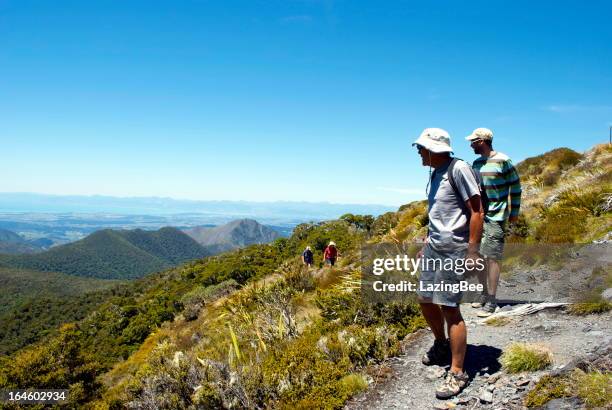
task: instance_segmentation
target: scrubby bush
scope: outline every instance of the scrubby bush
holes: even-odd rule
[[[533,389],[527,394],[523,400],[523,403],[528,407],[539,407],[544,405],[549,401],[553,399],[568,397],[572,397],[572,390],[569,381],[566,377],[554,377],[547,375],[541,378]]]
[[[578,395],[585,403],[588,408],[610,408],[612,405],[612,374],[608,373],[594,372],[585,373],[577,369],[572,375],[573,381],[577,388]]]
[[[526,218],[524,214],[520,214],[517,221],[508,225],[507,238],[507,242],[512,243],[516,243],[523,242],[530,236],[531,230],[530,225]]]
[[[578,188],[566,190],[559,194],[557,199],[559,206],[582,210],[593,216],[599,216],[606,212],[605,207],[606,198],[609,193],[610,189],[608,188],[606,193],[606,187],[596,187],[590,189]]]
[[[522,179],[526,180],[532,177],[540,177],[544,176],[544,180],[545,185],[552,185],[557,182],[561,172],[577,164],[585,156],[568,148],[559,148],[538,156],[527,158],[517,165],[517,170]]]
[[[290,287],[294,289],[299,292],[309,292],[313,291],[316,287],[316,283],[315,279],[311,273],[308,270],[300,268],[294,269],[289,273],[285,277],[285,283]]]
[[[543,406],[551,400],[560,398],[573,397],[579,397],[587,408],[609,408],[612,403],[612,375],[609,373],[603,373],[595,371],[586,373],[579,369],[575,369],[573,372],[555,376],[547,375],[541,378],[535,386],[524,398],[523,403],[528,407],[539,407]]]
[[[355,227],[369,232],[375,220],[375,218],[371,215],[356,215],[348,213],[341,216],[340,219],[347,222],[351,225]]]
[[[573,243],[584,234],[584,228],[587,218],[587,214],[584,210],[573,208],[568,208],[560,206],[555,206],[554,208],[543,210],[542,213],[544,217],[542,221],[535,230],[535,240],[550,243]]]
[[[216,285],[206,286],[198,286],[186,294],[181,298],[181,302],[184,307],[183,314],[184,318],[189,321],[194,320],[198,317],[199,312],[205,304],[210,302],[218,298],[227,295],[241,286],[233,279],[229,279]]]
[[[428,224],[427,201],[415,201],[401,207],[400,208],[399,222],[393,230],[392,234],[394,242],[402,242],[406,240],[414,239],[418,235],[424,235],[427,233],[424,229]]]
[[[1,388],[25,389],[29,388],[42,389],[63,389],[69,386],[75,386],[75,395],[69,394],[69,403],[73,408],[90,399],[97,393],[101,386],[97,378],[104,368],[87,353],[83,349],[81,338],[83,331],[77,324],[62,325],[57,335],[50,343],[33,346],[22,350],[9,361],[4,362],[0,372],[0,384]]]

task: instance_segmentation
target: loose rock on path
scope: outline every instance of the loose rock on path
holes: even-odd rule
[[[374,381],[365,392],[351,399],[346,405],[345,410],[398,409],[523,409],[523,397],[542,376],[561,369],[587,353],[598,351],[612,343],[612,330],[609,325],[612,318],[612,311],[602,315],[572,316],[559,309],[541,311],[532,315],[514,318],[506,326],[496,327],[483,324],[481,319],[476,317],[476,310],[465,304],[461,309],[468,328],[468,347],[466,359],[466,370],[470,376],[471,381],[461,394],[451,400],[443,401],[435,399],[435,387],[442,382],[446,369],[438,366],[424,366],[421,362],[421,357],[434,342],[430,330],[421,330],[406,340],[403,354],[382,365],[378,373],[387,375],[387,380]],[[512,342],[542,343],[552,351],[554,358],[553,367],[542,371],[508,375],[501,367],[499,359],[505,348]],[[562,399],[549,404],[548,408],[580,408],[580,402],[573,399]]]

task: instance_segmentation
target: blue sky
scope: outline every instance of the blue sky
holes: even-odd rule
[[[2,157],[0,191],[239,200],[301,200],[399,205],[423,197],[427,174],[410,144],[425,127],[441,127],[450,131],[457,155],[470,160],[473,156],[463,138],[475,127],[490,127],[495,133],[496,148],[518,160],[564,145],[580,151],[607,140],[612,118],[612,3],[607,1],[499,1],[473,2],[275,1],[58,1],[0,0],[0,136]]]

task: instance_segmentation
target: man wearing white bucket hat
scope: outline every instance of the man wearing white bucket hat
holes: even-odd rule
[[[429,221],[427,241],[421,253],[425,260],[463,260],[480,260],[478,252],[482,232],[483,214],[479,185],[471,168],[468,164],[451,156],[450,136],[446,131],[438,128],[429,128],[424,130],[414,143],[422,159],[422,165],[433,168],[428,184],[428,213]],[[436,398],[447,399],[456,395],[467,385],[469,378],[463,369],[467,342],[467,330],[461,314],[459,305],[461,298],[461,292],[444,291],[440,285],[450,285],[459,283],[461,276],[452,269],[445,268],[436,269],[436,262],[432,270],[428,267],[420,271],[418,293],[421,310],[435,337],[434,344],[422,358],[422,362],[427,365],[447,365],[449,361],[451,365],[444,382],[436,391]],[[448,330],[449,340],[445,334],[445,323]]]

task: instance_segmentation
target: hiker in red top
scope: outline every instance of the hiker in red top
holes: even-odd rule
[[[337,250],[335,242],[331,241],[330,241],[329,245],[325,248],[324,253],[324,259],[326,264],[328,264],[333,267],[337,258]]]

